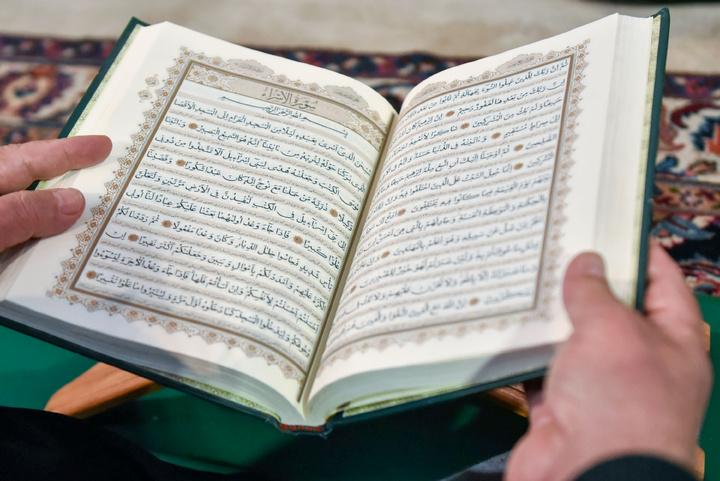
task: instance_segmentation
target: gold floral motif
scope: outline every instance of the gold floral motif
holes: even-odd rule
[[[206,86],[216,88],[235,93],[240,93],[236,83],[238,72],[246,76],[251,71],[261,71],[258,77],[283,86],[287,86],[314,96],[321,96],[333,99],[344,105],[351,98],[355,100],[352,104],[352,109],[348,108],[339,123],[360,135],[370,143],[375,149],[380,150],[389,125],[381,119],[379,113],[369,108],[366,102],[355,92],[347,87],[328,86],[324,88],[315,83],[305,84],[296,80],[290,80],[283,74],[276,75],[271,69],[264,67],[256,61],[238,60],[227,62],[222,62],[211,67],[195,63],[186,75],[188,79]]]

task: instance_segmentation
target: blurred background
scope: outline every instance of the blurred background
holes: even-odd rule
[[[0,33],[78,38],[116,38],[132,15],[150,24],[166,20],[246,46],[294,48],[334,49],[383,53],[424,52],[444,56],[487,56],[562,32],[618,11],[630,15],[649,16],[665,5],[671,8],[671,36],[668,70],[687,72],[720,72],[720,3],[672,0],[658,3],[636,0],[614,2],[591,0],[415,0],[203,0],[126,0],[113,2],[94,0],[0,0]]]

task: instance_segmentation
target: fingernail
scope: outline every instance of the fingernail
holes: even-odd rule
[[[592,254],[585,256],[583,266],[583,270],[586,275],[605,278],[605,268],[603,258],[596,254]]]
[[[67,215],[75,215],[84,208],[84,197],[81,192],[76,189],[55,189],[53,192],[57,204],[58,212]]]

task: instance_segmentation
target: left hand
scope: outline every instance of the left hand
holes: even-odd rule
[[[34,191],[23,190],[36,180],[46,180],[60,175],[72,170],[91,166],[105,159],[109,154],[112,147],[110,139],[104,136],[82,136],[64,139],[29,142],[25,144],[14,144],[0,147],[0,252],[12,246],[32,238],[52,236],[66,230],[77,220],[84,210],[85,202],[83,195],[76,189],[53,189]]]

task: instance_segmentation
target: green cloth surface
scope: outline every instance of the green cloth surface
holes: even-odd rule
[[[337,427],[326,437],[282,433],[264,420],[167,388],[94,417],[93,422],[118,432],[140,443],[163,459],[187,466],[219,472],[230,472],[236,466],[249,465],[258,466],[284,479],[304,480],[317,479],[398,479],[435,480],[507,451],[527,428],[526,420],[476,395],[442,404]],[[94,364],[90,359],[0,326],[0,405],[42,409],[49,397],[58,389]],[[706,481],[720,480],[720,393],[715,385],[700,441],[706,455]],[[720,298],[699,297],[705,320],[711,325],[711,346],[720,346]],[[710,350],[716,372],[720,372],[720,348]]]
[[[720,481],[720,389],[718,389],[718,382],[715,382],[703,428],[700,439],[700,446],[705,452],[705,481]],[[711,330],[710,351],[716,378],[720,375],[720,297],[700,296],[698,297],[705,321],[710,325]]]
[[[230,472],[237,466],[257,466],[280,479],[305,480],[331,479],[354,480],[436,480],[508,451],[527,428],[527,420],[476,395],[438,405],[339,426],[326,436],[283,433],[266,421],[165,387],[159,391],[94,417],[91,422],[104,426],[140,443],[160,458],[185,466],[219,472]],[[51,395],[94,364],[90,359],[0,326],[0,405],[42,409]]]

